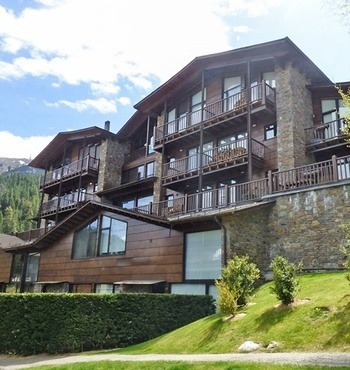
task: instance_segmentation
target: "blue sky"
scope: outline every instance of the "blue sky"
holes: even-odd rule
[[[220,0],[0,0],[0,157],[34,158],[58,132],[83,128],[94,125],[103,127],[106,120],[111,121],[111,130],[116,133],[134,112],[134,105],[197,56],[233,49],[282,38],[287,36],[334,82],[350,81],[350,21],[335,13],[338,4],[346,0]]]

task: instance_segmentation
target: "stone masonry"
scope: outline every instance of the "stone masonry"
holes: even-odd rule
[[[304,269],[311,271],[334,269],[339,269],[343,267],[344,257],[339,248],[343,239],[340,226],[350,221],[350,184],[343,185],[328,185],[314,190],[300,190],[292,193],[280,194],[276,197],[275,202],[264,206],[256,206],[249,209],[243,210],[224,217],[222,221],[227,231],[227,242],[226,246],[228,259],[232,253],[243,254],[248,254],[252,261],[256,263],[262,272],[266,273],[270,270],[269,265],[275,256],[280,255],[286,257],[289,261],[297,264],[301,261]]]

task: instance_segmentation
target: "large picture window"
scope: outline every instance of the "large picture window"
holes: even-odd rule
[[[221,230],[211,230],[213,231],[208,231],[193,233],[187,233],[185,241],[186,252],[185,271],[185,280],[211,280],[219,278],[221,271]]]
[[[106,256],[110,255],[123,254],[126,248],[126,243],[127,223],[125,222],[106,215],[100,215],[100,216],[81,229],[75,232],[73,242],[72,259],[87,258],[91,258],[97,256]]]

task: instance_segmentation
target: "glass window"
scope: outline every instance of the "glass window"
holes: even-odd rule
[[[126,233],[127,223],[104,215],[102,216],[99,243],[99,255],[105,255],[120,254],[125,252],[126,238]]]
[[[95,251],[97,238],[97,231],[98,223],[97,219],[95,219],[85,227],[74,233],[73,242],[73,259],[86,258],[92,257],[95,255]]]
[[[132,209],[135,208],[136,204],[135,206],[135,200],[133,199],[129,199],[131,200],[126,200],[122,202],[122,208],[128,209]]]
[[[270,87],[275,88],[276,86],[275,72],[266,72],[264,73],[263,74],[263,79]]]
[[[106,294],[113,293],[113,284],[96,284],[95,287],[95,293],[100,294]]]
[[[153,203],[153,195],[149,195],[151,196],[147,196],[138,198],[137,203],[138,207],[148,206],[152,201]]]
[[[37,281],[38,271],[39,269],[40,253],[30,253],[28,257],[27,267],[26,276],[26,282],[33,282]]]
[[[27,264],[26,268],[25,275],[26,282],[33,282],[37,281],[38,271],[39,269],[40,253],[30,253],[28,256]],[[11,279],[9,281],[14,282],[20,282],[22,275],[25,262],[25,254],[23,253],[13,255]]]
[[[213,231],[208,231],[186,234],[185,239],[186,256],[185,269],[185,278],[188,280],[199,280],[218,279],[221,273],[221,230],[211,230]]]
[[[94,220],[83,228],[75,232],[73,239],[72,258],[74,259],[95,257],[97,248],[98,246],[98,255],[108,255],[124,253],[126,245],[126,237],[127,223],[105,215],[101,215],[100,218]]]
[[[145,170],[144,165],[142,165],[138,167],[137,170],[137,179],[143,179],[145,176],[145,172],[144,172]]]
[[[151,163],[147,163],[146,168],[146,177],[153,177],[154,175],[154,162],[149,162]]]
[[[277,126],[274,122],[274,124],[266,125],[264,128],[264,140],[268,140],[277,136]]]

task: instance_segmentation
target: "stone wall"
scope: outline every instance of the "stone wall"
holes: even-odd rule
[[[227,230],[227,254],[228,258],[233,253],[248,254],[258,266],[263,273],[270,271],[269,265],[275,256],[282,255],[295,264],[302,262],[305,270],[313,270],[338,269],[343,267],[344,257],[339,248],[342,241],[341,225],[350,221],[350,184],[342,185],[325,187],[315,190],[301,191],[280,195],[275,199],[275,203],[263,207],[259,206],[233,213],[229,216],[225,216],[222,220]]]
[[[130,151],[129,144],[110,139],[106,139],[101,146],[100,162],[100,166],[98,182],[98,187],[99,191],[110,189],[115,187],[121,185],[122,172],[122,168],[124,161],[124,154]]]
[[[304,75],[303,75],[289,63],[283,68],[276,67],[276,102],[277,116],[278,138],[278,166],[279,170],[284,170],[304,165],[313,162],[312,156],[308,156],[305,151],[305,134],[304,129],[313,125],[312,116],[312,104],[311,93],[306,86],[309,82]]]

